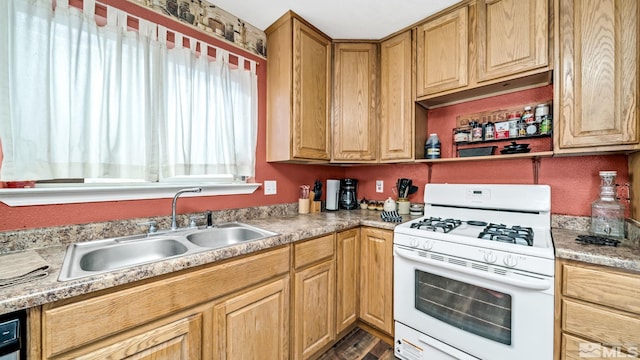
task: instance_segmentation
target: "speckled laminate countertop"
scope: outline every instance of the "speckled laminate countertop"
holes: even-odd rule
[[[359,226],[369,226],[392,230],[398,224],[380,221],[380,212],[371,210],[353,210],[300,215],[281,214],[253,219],[236,219],[242,222],[281,234],[280,235],[260,240],[240,244],[225,248],[208,251],[97,275],[64,282],[57,280],[63,261],[67,245],[63,244],[56,244],[54,238],[53,245],[34,249],[50,265],[49,276],[31,283],[0,288],[0,314],[35,306],[149,278],[222,260],[318,236]],[[575,237],[586,232],[554,228],[552,231],[557,257],[616,267],[640,272],[640,246],[623,245],[617,248],[579,245],[575,243]],[[17,241],[36,241],[25,238],[17,237]],[[406,215],[403,220],[407,221],[412,218]],[[16,238],[14,233],[6,238]],[[232,217],[222,221],[234,221]],[[2,263],[0,255],[0,268]]]
[[[623,241],[617,247],[593,245],[584,245],[575,241],[578,235],[588,235],[587,231],[581,231],[552,228],[552,235],[556,253],[556,258],[566,259],[580,261],[598,265],[608,266],[633,271],[640,272],[640,247],[632,243]]]
[[[62,265],[67,245],[58,245],[34,249],[49,265],[49,276],[26,284],[0,288],[0,314],[35,306],[153,277],[222,260],[321,235],[363,225],[392,230],[398,224],[381,221],[380,212],[369,210],[342,211],[289,216],[285,215],[252,220],[242,219],[241,222],[275,232],[280,235],[227,247],[119,270],[69,281],[61,282],[57,281]],[[410,217],[406,216],[404,220],[408,221]],[[0,268],[2,263],[0,255]]]

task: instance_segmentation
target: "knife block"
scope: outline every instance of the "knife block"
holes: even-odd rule
[[[312,213],[321,212],[321,201],[311,201],[310,206],[310,213]]]

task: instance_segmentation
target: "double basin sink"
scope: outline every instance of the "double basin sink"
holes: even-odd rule
[[[277,235],[276,233],[238,222],[231,222],[204,229],[194,228],[147,235],[138,235],[85,242],[70,245],[67,250],[60,275],[58,281],[65,281],[115,270],[201,252],[230,246],[249,241],[258,240]]]

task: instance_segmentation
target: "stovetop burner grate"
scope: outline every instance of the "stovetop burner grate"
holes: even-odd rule
[[[584,245],[600,245],[617,247],[620,242],[619,240],[598,236],[591,235],[579,235],[575,241],[580,243]]]
[[[485,240],[522,245],[529,246],[534,246],[534,232],[532,227],[522,226],[517,225],[509,226],[503,224],[482,222],[478,221],[463,221],[458,219],[435,217],[431,216],[417,220],[409,225],[410,228],[434,232],[447,233],[459,228],[461,231],[457,230],[451,234],[468,236]],[[466,223],[468,226],[460,226]]]
[[[509,227],[503,224],[499,224],[489,223],[479,235],[478,238],[502,242],[524,245],[533,246],[533,242],[534,236],[532,227],[514,226]]]
[[[430,217],[418,221],[411,224],[409,228],[428,230],[436,232],[440,232],[447,233],[461,225],[462,221],[457,219],[448,218],[444,219],[437,217]]]

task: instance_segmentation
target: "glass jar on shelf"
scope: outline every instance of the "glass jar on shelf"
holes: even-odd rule
[[[482,141],[483,139],[483,130],[482,126],[479,122],[475,121],[470,124],[472,124],[471,133],[471,141],[473,142]]]
[[[514,138],[518,137],[518,122],[520,121],[521,115],[517,112],[513,112],[508,115],[507,121],[509,125],[509,138]]]
[[[466,143],[470,141],[470,135],[471,137],[470,130],[468,129],[460,128],[456,128],[454,132],[454,142],[457,143]]]
[[[494,140],[495,138],[495,128],[493,123],[491,122],[489,122],[485,124],[484,129],[484,140]]]

